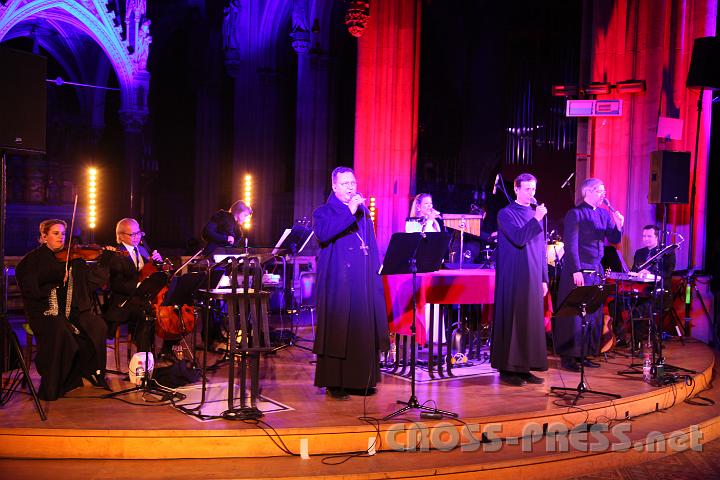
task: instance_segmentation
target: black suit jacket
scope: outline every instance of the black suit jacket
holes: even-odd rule
[[[139,277],[139,273],[135,264],[129,255],[115,255],[110,259],[109,270],[109,284],[110,294],[109,305],[106,318],[109,323],[121,323],[127,320],[129,313],[127,302],[136,289]],[[142,246],[138,246],[139,253],[143,257],[144,263],[150,261],[148,253]],[[125,245],[118,245],[119,251],[126,251]]]

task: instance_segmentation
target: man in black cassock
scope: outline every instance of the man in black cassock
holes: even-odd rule
[[[537,180],[533,175],[525,173],[518,176],[513,183],[517,200],[498,212],[498,242],[496,266],[495,306],[491,350],[491,365],[500,371],[501,381],[507,385],[520,386],[530,383],[541,384],[543,379],[532,374],[530,370],[547,371],[547,354],[545,336],[543,299],[548,290],[548,273],[544,231],[541,221],[548,211],[544,205],[538,205],[534,198]]]
[[[373,393],[375,385],[380,381],[379,352],[389,349],[388,321],[382,282],[378,272],[380,262],[370,212],[364,205],[365,199],[357,191],[357,185],[353,169],[338,166],[332,173],[332,193],[326,203],[313,212],[314,232],[322,248],[318,257],[317,298],[318,323],[313,351],[317,356],[315,386],[327,388],[327,393],[337,399],[348,399],[348,393],[364,395]]]
[[[597,285],[601,283],[604,270],[601,264],[606,239],[612,243],[617,243],[621,240],[624,217],[617,211],[610,212],[599,207],[605,203],[606,191],[602,180],[595,178],[588,178],[582,183],[581,190],[583,201],[567,213],[564,221],[565,252],[558,294],[558,305],[562,303],[576,286]],[[579,371],[582,353],[582,337],[581,320],[579,316],[557,317],[554,326],[554,338],[557,352],[561,357],[561,367],[571,371]],[[599,353],[599,346],[602,329],[603,308],[587,316],[588,330],[586,333],[584,355],[595,355]],[[587,359],[583,360],[585,367],[600,367],[596,362]]]

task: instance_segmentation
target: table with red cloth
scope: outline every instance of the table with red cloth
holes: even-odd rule
[[[433,351],[432,326],[430,330],[430,342],[428,342],[425,314],[425,305],[481,304],[490,304],[494,303],[495,271],[491,269],[456,269],[417,274],[416,337],[416,343],[420,345],[428,345],[430,349],[429,362],[429,373],[432,378]],[[383,276],[390,331],[400,335],[410,336],[413,311],[413,287],[411,274]],[[442,362],[438,362],[438,372],[442,375]],[[442,355],[440,343],[438,342],[438,354]],[[449,367],[450,363],[448,357],[448,374],[452,375]],[[432,323],[433,314],[430,318]]]

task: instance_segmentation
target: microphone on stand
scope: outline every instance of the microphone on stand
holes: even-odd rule
[[[567,186],[569,185],[570,180],[574,177],[575,173],[576,172],[572,172],[569,177],[565,180],[561,187],[561,189],[563,189]]]

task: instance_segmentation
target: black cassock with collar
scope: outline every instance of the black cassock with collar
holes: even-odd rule
[[[379,352],[389,349],[388,321],[382,281],[378,271],[380,265],[377,245],[369,212],[364,206],[360,206],[355,214],[332,193],[326,204],[316,209],[313,215],[313,229],[321,248],[318,258],[318,274],[316,287],[318,320],[313,352],[317,355],[315,385],[321,387],[337,387],[359,389],[375,386],[380,380],[379,363]]]
[[[558,308],[574,288],[573,273],[592,269],[596,274],[583,274],[585,286],[601,284],[604,271],[601,263],[606,240],[612,243],[620,243],[622,232],[615,224],[607,210],[593,207],[584,201],[566,214],[564,228],[565,251],[557,299]],[[556,317],[554,324],[554,337],[557,354],[567,357],[581,357],[582,343],[581,321],[579,315],[570,317]],[[587,356],[599,354],[599,344],[602,328],[603,307],[596,312],[587,316],[588,328],[584,352]]]

